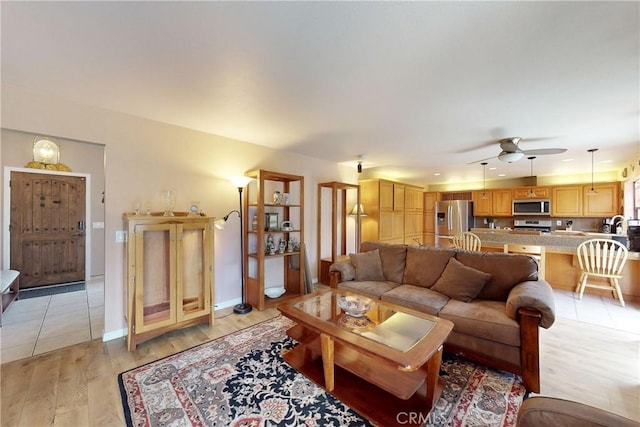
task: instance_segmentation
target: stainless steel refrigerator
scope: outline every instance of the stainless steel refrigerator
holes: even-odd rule
[[[453,236],[461,232],[469,231],[474,226],[473,205],[472,201],[462,200],[456,200],[452,201],[442,201],[436,202],[435,228],[436,232],[435,241],[436,246],[441,247],[448,247],[452,246],[451,240]]]

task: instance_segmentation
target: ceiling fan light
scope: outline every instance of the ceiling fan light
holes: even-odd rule
[[[498,155],[498,159],[504,162],[510,163],[515,162],[523,158],[524,157],[524,153],[520,152],[507,152],[503,151]]]
[[[588,196],[594,196],[598,194],[594,187],[590,187],[592,188],[585,194]]]

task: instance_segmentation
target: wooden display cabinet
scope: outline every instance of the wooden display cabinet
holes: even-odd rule
[[[245,302],[260,310],[275,306],[285,300],[303,295],[305,290],[304,275],[304,178],[300,176],[263,170],[256,170],[244,174],[254,179],[247,187],[243,210],[245,219],[243,232],[245,272]],[[265,288],[285,287],[285,293],[277,298],[266,297]],[[277,228],[267,226],[266,220],[267,213],[272,219],[276,213],[279,223]],[[268,235],[272,236],[276,247],[274,253],[269,252],[267,246]],[[280,251],[280,241],[284,242],[284,251]],[[287,222],[286,228],[282,227],[283,222]]]
[[[174,217],[165,217],[161,214],[145,215],[124,214],[124,222],[128,235],[126,251],[126,298],[128,335],[127,344],[130,351],[134,350],[138,344],[172,330],[202,323],[213,324],[214,318],[212,306],[214,283],[213,264],[214,260],[213,225],[214,217],[187,217],[186,213],[179,213]]]

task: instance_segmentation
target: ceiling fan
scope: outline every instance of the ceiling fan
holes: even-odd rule
[[[535,156],[542,155],[559,154],[567,151],[567,149],[561,148],[551,148],[527,150],[523,150],[518,146],[522,138],[518,137],[511,137],[509,138],[504,138],[499,140],[500,148],[503,150],[496,156],[467,163],[472,164],[496,158],[507,163],[512,163],[517,161],[526,156]]]

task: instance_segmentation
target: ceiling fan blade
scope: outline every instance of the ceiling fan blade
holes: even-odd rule
[[[497,158],[497,156],[493,156],[493,157],[488,158],[475,161],[466,164],[469,165],[474,164],[490,160]]]
[[[526,155],[543,155],[558,154],[563,153],[567,151],[567,149],[561,148],[547,148],[545,149],[541,149],[525,150],[522,152]]]

